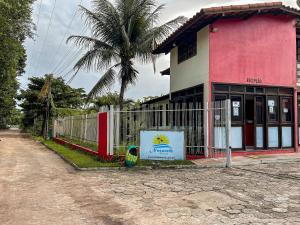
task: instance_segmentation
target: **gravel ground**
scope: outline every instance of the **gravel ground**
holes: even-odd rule
[[[300,163],[286,163],[263,165],[256,165],[231,169],[193,169],[171,170],[137,171],[121,171],[111,170],[95,172],[77,172],[63,161],[56,155],[32,140],[15,135],[11,135],[0,139],[0,148],[0,225],[31,225],[35,224],[46,225],[116,224],[139,224],[143,225],[172,224],[231,224],[287,224],[300,224]]]

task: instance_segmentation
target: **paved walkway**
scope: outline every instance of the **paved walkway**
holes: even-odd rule
[[[168,225],[177,224],[214,225],[221,224],[285,224],[300,224],[300,163],[262,164],[233,169],[193,169],[173,170],[76,172],[57,156],[39,144],[29,139],[24,139],[17,135],[4,135],[0,131],[0,186],[0,225],[59,225],[122,224],[155,225],[164,224]]]
[[[280,162],[284,163],[291,162],[299,162],[300,164],[300,153],[288,153],[284,154],[276,154],[254,155],[234,157],[233,156],[232,162],[232,166],[234,167],[245,166],[263,164],[276,163]],[[194,160],[193,162],[201,167],[201,166],[206,167],[223,167],[226,163],[226,159],[224,158],[215,158],[213,159],[204,159]]]

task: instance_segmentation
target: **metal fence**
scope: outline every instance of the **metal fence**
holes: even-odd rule
[[[180,131],[184,131],[185,135],[186,151],[187,155],[196,156],[224,157],[227,156],[228,142],[229,141],[228,136],[230,132],[228,111],[230,107],[227,101],[212,102],[211,105],[206,104],[204,107],[199,103],[192,103],[188,104],[184,103],[164,104],[157,104],[147,105],[140,108],[121,111],[116,107],[113,111],[113,144],[114,152],[121,154],[131,145],[140,146],[140,130]]]
[[[117,107],[112,107],[109,109],[101,109],[108,112],[109,126],[109,131],[108,135],[110,140],[109,145],[110,151],[117,155],[125,153],[129,145],[140,146],[140,131],[145,130],[172,131],[184,131],[185,135],[186,151],[187,155],[211,157],[225,157],[230,155],[230,128],[231,126],[230,101],[224,101],[214,102],[210,105],[206,104],[204,106],[200,103],[180,103],[158,104],[144,105],[138,108],[130,108],[127,110],[121,110]],[[97,143],[98,139],[98,114],[76,116],[57,119],[55,122],[55,133],[59,136],[80,140],[84,142],[92,142]]]
[[[121,154],[126,150],[128,146],[133,145],[140,146],[140,130],[181,131],[185,131],[186,148],[187,154],[194,155],[204,155],[205,145],[204,128],[204,122],[205,110],[200,107],[200,103],[193,104],[179,103],[176,104],[158,104],[146,105],[139,108],[131,109],[125,111],[121,111],[116,108],[113,113],[114,123],[113,135],[114,139],[113,145],[114,151]]]
[[[55,129],[54,131],[56,136],[67,137],[67,138],[80,140],[84,142],[90,142],[97,143],[98,141],[98,114],[88,114],[86,115],[74,116],[62,118],[58,118],[54,123],[55,123]]]

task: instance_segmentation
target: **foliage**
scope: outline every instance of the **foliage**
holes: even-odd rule
[[[57,153],[61,155],[70,162],[74,163],[76,165],[80,168],[90,168],[113,167],[119,167],[122,165],[118,162],[110,162],[100,161],[96,157],[86,153],[79,151],[73,150],[65,146],[58,144],[53,141],[49,140],[46,140],[41,137],[36,137],[36,141],[37,140],[43,143],[43,144]],[[137,165],[137,167],[153,167],[158,168],[177,166],[194,165],[194,163],[190,161],[186,160],[168,161],[158,161],[142,160],[138,160]]]
[[[10,116],[9,123],[7,124],[12,125],[21,125],[22,117],[23,119],[23,114],[21,110],[19,109],[14,108]]]
[[[96,152],[98,151],[98,147],[97,143],[93,142],[86,142],[85,140],[85,142],[78,139],[71,137],[73,138],[69,138],[64,136],[61,136],[59,137],[71,143],[76,144],[80,146],[88,148]]]
[[[56,108],[55,113],[56,116],[58,117],[65,118],[63,117],[75,116],[88,114],[88,110],[80,109],[64,108]]]
[[[114,167],[118,167],[121,165],[117,162],[103,162],[98,160],[97,157],[84,153],[79,151],[73,150],[65,146],[58,144],[53,141],[49,140],[44,140],[43,138],[39,138],[37,139],[46,145],[46,146],[64,157],[64,158],[78,166],[80,168],[89,168]]]
[[[112,105],[114,106],[119,105],[119,94],[116,92],[112,93],[110,92],[105,95],[98,97],[95,98],[92,102],[92,106],[90,107],[90,111],[92,110],[97,112],[99,111],[101,107],[106,106],[108,107]],[[131,99],[125,99],[123,102],[123,104],[127,105],[130,104],[134,104],[134,101]]]
[[[22,45],[26,37],[32,37],[32,31],[34,27],[31,21],[31,15],[32,11],[31,6],[34,1],[32,0],[1,0],[0,3],[0,128],[5,128],[10,121],[10,117],[12,116],[16,106],[15,98],[18,87],[17,76],[20,76],[24,71],[26,59],[26,54],[24,46]]]
[[[179,17],[165,24],[159,26],[159,18],[164,5],[158,5],[155,0],[117,0],[112,3],[108,0],[93,0],[93,9],[90,10],[82,6],[79,7],[86,19],[86,23],[91,29],[91,36],[73,36],[69,37],[68,41],[72,41],[77,45],[86,49],[87,51],[75,65],[74,68],[76,72],[75,76],[80,69],[94,70],[99,71],[106,69],[105,73],[99,80],[89,94],[88,100],[100,94],[106,88],[112,85],[116,80],[120,80],[121,86],[119,100],[122,109],[123,103],[124,93],[128,87],[136,82],[139,74],[134,65],[136,61],[143,63],[153,62],[154,65],[156,57],[152,56],[152,50],[175,29],[187,20],[183,17]]]
[[[22,90],[18,98],[21,102],[20,107],[21,105],[24,116],[22,123],[25,128],[33,126],[35,119],[44,118],[46,110],[46,102],[38,101],[39,96],[43,86],[45,85],[46,80],[46,76],[44,77],[33,77],[29,78],[30,82],[26,90]],[[51,86],[53,105],[55,105],[55,109],[53,106],[51,109],[50,117],[64,114],[67,111],[80,111],[76,109],[83,107],[85,96],[85,92],[82,88],[75,89],[67,85],[62,78],[53,78]],[[64,107],[65,111],[61,109]]]

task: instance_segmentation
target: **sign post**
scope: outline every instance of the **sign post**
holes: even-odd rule
[[[226,167],[230,168],[232,165],[232,159],[231,142],[231,102],[230,100],[226,100],[225,110],[226,110],[226,144]]]

